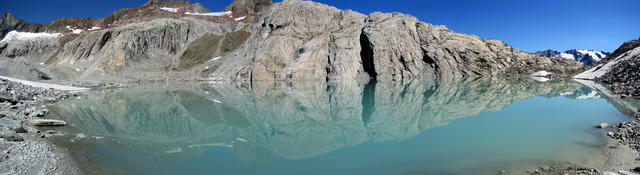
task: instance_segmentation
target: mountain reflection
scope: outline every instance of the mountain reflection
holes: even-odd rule
[[[197,155],[214,147],[221,147],[230,151],[239,159],[252,162],[266,162],[274,158],[297,159],[314,157],[334,151],[346,146],[354,146],[369,140],[377,142],[405,140],[431,128],[445,125],[457,119],[476,115],[482,112],[497,111],[517,101],[537,96],[551,96],[589,94],[590,90],[573,81],[554,80],[542,83],[527,78],[519,79],[483,79],[460,81],[418,82],[378,82],[360,83],[322,82],[270,82],[247,84],[189,84],[147,84],[113,91],[109,90],[88,92],[87,97],[62,102],[50,107],[52,117],[68,121],[73,126],[65,128],[67,135],[53,140],[73,149],[85,149],[99,144],[120,151],[149,155],[160,159],[174,157],[187,157]],[[74,133],[81,133],[90,137],[75,137]]]

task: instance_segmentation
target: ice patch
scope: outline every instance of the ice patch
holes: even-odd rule
[[[240,137],[234,139],[237,141],[243,142],[247,142],[247,140],[243,138],[238,138]]]
[[[208,16],[229,16],[233,13],[230,11],[226,11],[224,12],[218,12],[202,13],[197,13],[185,12],[185,14],[190,15]]]
[[[14,30],[15,31],[11,31],[5,35],[5,36],[0,42],[6,42],[14,40],[35,40],[45,38],[52,38],[57,37],[62,35],[58,33],[38,33],[22,32],[18,32]]]
[[[159,9],[166,11],[175,13],[179,10],[176,8],[166,7],[162,7]]]
[[[540,71],[535,73],[534,73],[530,76],[537,77],[545,77],[549,75],[554,74],[546,71]]]

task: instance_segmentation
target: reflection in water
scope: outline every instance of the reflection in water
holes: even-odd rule
[[[582,96],[596,98],[589,89],[575,82],[554,80],[542,83],[529,79],[477,79],[479,80],[427,82],[372,82],[364,84],[357,83],[317,82],[294,82],[239,84],[182,84],[178,85],[160,84],[143,85],[125,89],[88,92],[88,97],[63,102],[49,108],[53,116],[67,121],[73,126],[66,128],[68,133],[81,133],[102,139],[75,139],[73,144],[68,141],[73,135],[55,138],[58,143],[75,150],[83,150],[98,146],[115,150],[122,153],[140,154],[162,160],[198,156],[215,147],[227,149],[237,158],[246,162],[268,162],[276,158],[295,160],[320,156],[350,146],[355,146],[371,140],[375,142],[402,141],[416,136],[425,130],[446,125],[457,119],[478,115],[482,112],[498,111],[517,101],[538,96],[554,97],[562,95],[577,99]]]

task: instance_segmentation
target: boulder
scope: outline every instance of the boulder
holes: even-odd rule
[[[15,132],[11,130],[6,130],[4,131],[0,131],[0,138],[3,138],[8,141],[24,141],[23,137],[19,135]]]
[[[608,127],[608,123],[602,123],[598,125],[597,124],[597,128],[602,128],[600,129]]]
[[[67,122],[61,120],[47,119],[32,119],[28,121],[29,124],[35,126],[66,126],[67,124]]]

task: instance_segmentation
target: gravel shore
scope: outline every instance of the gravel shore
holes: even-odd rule
[[[45,105],[76,96],[80,94],[60,90],[39,88],[11,81],[4,79],[0,79],[0,151],[0,174],[81,174],[80,170],[64,148],[57,147],[46,139],[54,133],[41,131],[30,124],[50,121],[43,118],[48,112]],[[57,121],[51,124],[58,124]],[[49,124],[48,122],[41,125]]]

